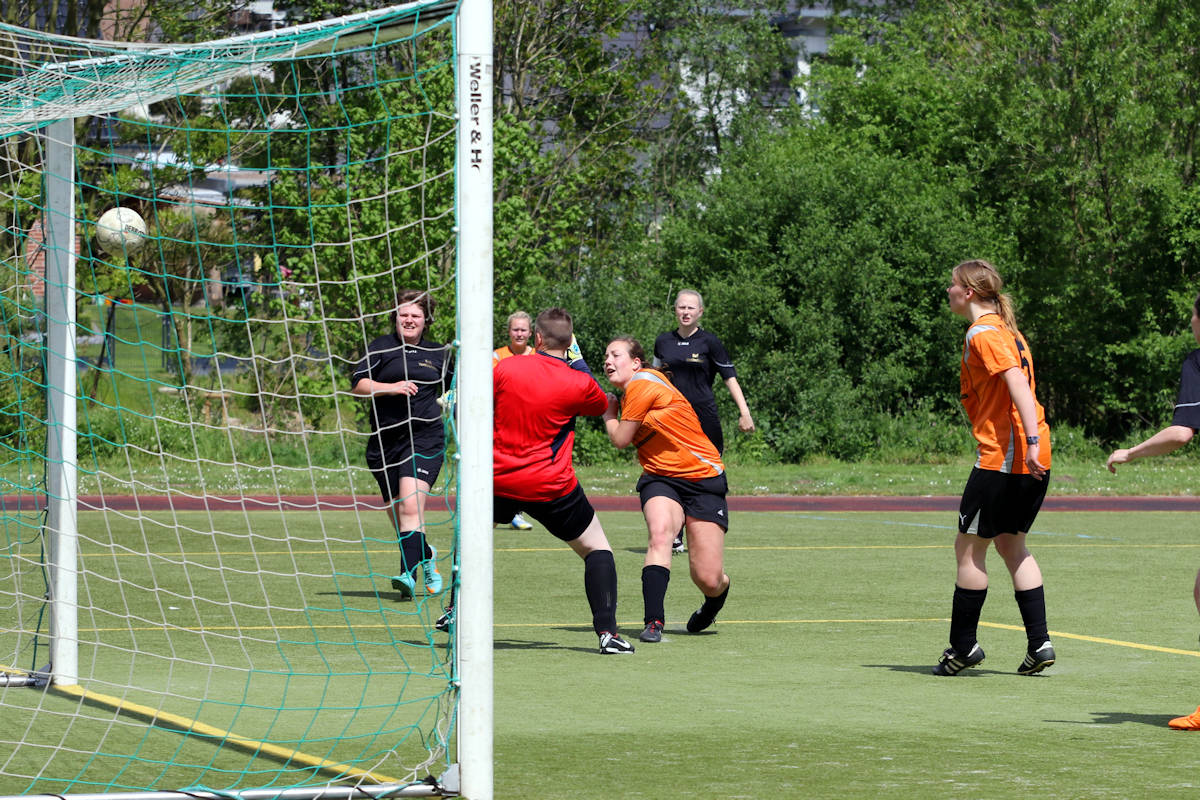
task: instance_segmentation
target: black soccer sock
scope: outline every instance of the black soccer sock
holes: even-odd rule
[[[420,562],[431,555],[423,532],[419,530],[401,531],[399,535],[399,546],[402,558],[402,571],[407,572],[412,572]]]
[[[604,631],[616,633],[617,577],[614,558],[612,552],[607,550],[594,550],[586,556],[584,562],[584,573],[585,591],[592,613],[594,630],[598,634]]]
[[[949,642],[952,648],[960,655],[966,655],[977,642],[977,633],[978,623],[987,593],[987,588],[977,590],[965,589],[956,585],[954,590]]]
[[[642,571],[642,589],[644,605],[644,621],[647,625],[654,620],[665,621],[665,596],[670,578],[670,569],[657,565],[646,565]]]
[[[713,597],[706,596],[703,602],[700,610],[702,614],[711,617],[715,617],[723,607],[726,601],[729,591],[731,581],[720,595]]]
[[[1043,585],[1036,588],[1014,592],[1026,632],[1030,652],[1034,651],[1044,643],[1049,641]]]

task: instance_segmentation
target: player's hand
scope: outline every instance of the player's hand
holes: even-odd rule
[[[619,404],[617,397],[611,392],[607,392],[606,396],[608,400],[608,407],[603,413],[602,418],[606,421],[613,419],[617,419]]]
[[[740,414],[738,422],[739,430],[743,432],[751,432],[755,430],[755,425],[750,413]]]
[[[401,381],[394,384],[396,394],[413,396],[418,392],[418,387],[416,383],[412,381]]]
[[[1031,475],[1038,480],[1042,480],[1046,473],[1046,469],[1039,463],[1038,458],[1040,451],[1040,445],[1036,444],[1027,445],[1025,453],[1025,461]]]
[[[1111,473],[1116,474],[1116,465],[1130,462],[1130,449],[1117,449],[1111,453],[1106,462],[1106,466]]]
[[[566,352],[566,359],[570,364],[583,359],[581,349],[574,334],[572,334],[571,342]]]

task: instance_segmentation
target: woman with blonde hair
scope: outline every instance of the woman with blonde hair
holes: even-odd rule
[[[1015,595],[1027,636],[1026,653],[1016,672],[1027,675],[1039,672],[1055,662],[1055,653],[1048,637],[1042,571],[1026,545],[1026,536],[1042,504],[1048,484],[1051,461],[1049,431],[1043,409],[1036,399],[1033,365],[1028,343],[1018,330],[1010,297],[1002,292],[1003,282],[995,267],[983,260],[968,260],[953,267],[948,293],[950,311],[969,320],[960,363],[960,396],[978,445],[976,464],[969,477],[960,502],[958,532],[955,542],[957,568],[950,629],[950,645],[932,670],[934,675],[951,676],[984,661],[984,652],[977,640],[978,622],[987,593],[988,579],[985,558],[993,541],[1012,577]]]

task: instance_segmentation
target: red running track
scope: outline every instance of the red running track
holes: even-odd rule
[[[169,510],[246,511],[381,510],[378,498],[342,495],[312,496],[173,496],[148,495],[144,496],[80,496],[79,511],[110,510],[164,511]],[[830,511],[934,511],[955,512],[960,498],[956,496],[773,496],[730,496],[728,500],[731,511],[803,512]],[[1043,506],[1044,511],[1200,511],[1200,496],[1066,496],[1047,496]],[[589,499],[598,511],[639,511],[637,495],[621,496],[593,496]],[[37,511],[44,507],[45,501],[41,496],[0,495],[0,512]],[[447,498],[430,496],[427,507],[431,510],[446,510]]]

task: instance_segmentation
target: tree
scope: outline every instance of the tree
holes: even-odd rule
[[[791,460],[822,453],[854,459],[877,444],[884,418],[926,406],[945,413],[957,406],[957,358],[962,326],[944,309],[949,270],[964,252],[985,253],[1001,261],[1011,258],[1016,244],[1002,233],[991,213],[973,213],[961,202],[972,186],[963,173],[953,173],[919,160],[876,150],[874,146],[825,128],[797,123],[781,131],[763,130],[755,142],[727,152],[717,179],[685,196],[684,211],[669,219],[663,229],[662,270],[673,287],[698,281],[710,308],[705,323],[719,332],[736,359],[770,447],[783,459]]]
[[[1102,436],[1117,436],[1134,420],[1159,421],[1186,341],[1183,297],[1197,284],[1195,190],[1200,53],[1193,43],[1200,32],[1200,10],[1175,4],[1098,0],[1071,3],[955,1],[861,5],[862,15],[813,72],[811,91],[826,126],[871,140],[880,149],[920,158],[945,169],[964,170],[973,187],[964,200],[972,209],[994,211],[1019,243],[1015,259],[1000,265],[1019,297],[1022,323],[1038,353],[1039,392],[1053,419],[1079,424]]]

